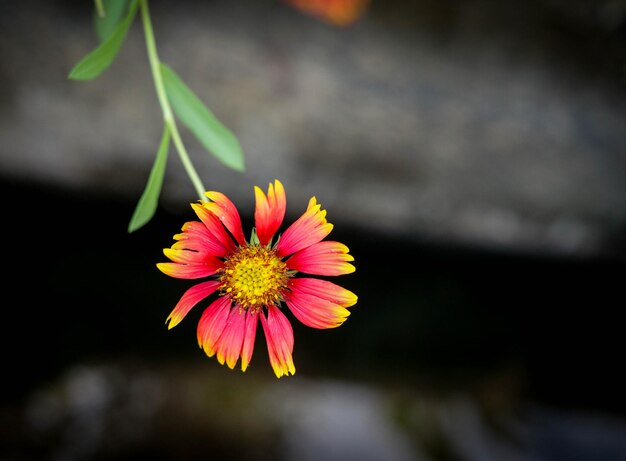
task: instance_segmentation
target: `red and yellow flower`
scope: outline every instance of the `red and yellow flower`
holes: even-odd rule
[[[369,3],[369,0],[282,0],[286,3],[305,13],[336,26],[347,26],[355,22],[361,17]]]
[[[301,273],[322,276],[336,276],[355,272],[348,246],[335,241],[325,240],[334,226],[326,221],[326,213],[312,196],[306,211],[273,241],[283,221],[286,210],[286,195],[282,184],[276,179],[269,187],[266,195],[258,186],[254,188],[256,205],[254,215],[255,224],[249,242],[245,239],[240,216],[234,204],[226,195],[215,191],[205,192],[208,200],[190,204],[200,221],[185,222],[182,232],[174,236],[175,243],[163,252],[171,262],[158,263],[157,267],[168,276],[184,279],[208,279],[193,286],[184,293],[166,320],[169,329],[179,324],[191,309],[202,300],[215,293],[217,297],[204,310],[197,327],[198,344],[210,358],[216,354],[218,362],[233,369],[240,358],[241,369],[245,371],[250,364],[259,318],[265,335],[270,363],[277,377],[294,374],[293,352],[294,340],[292,326],[281,308],[283,302],[298,320],[309,327],[323,329],[339,327],[350,314],[349,308],[357,302],[357,296],[352,292],[325,279],[296,276]]]

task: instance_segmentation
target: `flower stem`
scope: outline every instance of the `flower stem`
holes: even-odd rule
[[[206,190],[190,159],[179,132],[177,126],[164,86],[160,66],[161,62],[157,53],[155,40],[152,25],[148,8],[148,0],[139,0],[141,11],[142,21],[145,35],[148,57],[158,99],[162,110],[164,122],[169,129],[174,143],[182,163],[195,189],[201,200],[206,201],[209,199],[204,194]]]
[[[102,2],[102,0],[95,0],[95,5],[97,13],[100,18],[104,18],[105,16],[105,11]]]

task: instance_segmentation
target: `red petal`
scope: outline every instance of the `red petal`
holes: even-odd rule
[[[217,354],[217,359],[220,364],[226,363],[229,368],[233,369],[240,356],[245,332],[246,318],[246,312],[241,307],[236,305],[231,310],[221,335],[215,345],[215,349]]]
[[[245,237],[242,228],[241,219],[236,207],[230,199],[225,195],[219,192],[213,191],[208,191],[205,195],[214,202],[204,203],[204,207],[213,213],[224,225],[230,232],[240,245],[245,245]]]
[[[231,303],[230,299],[226,297],[220,297],[206,308],[202,315],[197,328],[197,337],[199,346],[204,349],[205,353],[210,357],[215,354],[215,345],[223,331],[225,327],[229,314]]]
[[[349,307],[355,305],[358,298],[354,293],[344,288],[329,281],[311,278],[292,278],[289,283],[292,293],[292,297],[296,297],[303,295],[310,295],[318,297],[344,307]]]
[[[321,241],[299,251],[287,260],[286,263],[289,269],[316,275],[333,276],[344,275],[355,271],[355,267],[347,261],[354,261],[353,255],[348,254],[348,247],[338,242],[332,241]]]
[[[230,245],[225,245],[212,234],[203,223],[196,221],[191,221],[184,224],[182,228],[183,232],[174,236],[177,241],[172,246],[173,249],[185,249],[205,252],[215,256],[222,257],[226,255],[230,250]]]
[[[166,325],[169,321],[168,329],[170,329],[177,325],[197,303],[211,294],[216,290],[220,283],[217,281],[206,281],[193,286],[186,291],[180,299],[166,320]]]
[[[257,235],[261,245],[267,245],[282,223],[286,210],[286,195],[282,183],[276,179],[273,185],[269,184],[267,197],[259,187],[255,185],[255,199],[256,203],[255,210],[255,223]]]
[[[283,298],[292,312],[303,324],[313,328],[324,329],[339,327],[346,319],[350,315],[349,311],[340,305],[319,297],[304,293],[299,293],[283,292]]]
[[[162,252],[173,262],[183,264],[200,265],[204,264],[212,266],[219,263],[219,259],[209,253],[183,249],[166,248]]]
[[[278,256],[282,257],[296,252],[311,245],[319,242],[331,232],[333,225],[327,222],[326,218],[326,211],[321,209],[321,205],[317,204],[315,197],[312,197],[304,214],[293,223],[281,236],[277,246],[277,252]]]
[[[293,331],[291,325],[286,317],[276,306],[270,305],[267,309],[267,318],[263,315],[260,316],[263,329],[265,333],[270,362],[276,376],[279,378],[284,375],[294,374],[295,372],[292,355],[294,342]]]
[[[247,310],[245,332],[241,354],[241,367],[242,371],[246,371],[251,359],[253,351],[259,315],[258,312],[252,313]]]
[[[223,267],[223,262],[216,258],[211,258],[211,259],[202,264],[180,264],[171,262],[157,263],[157,268],[167,275],[175,278],[188,279],[195,279],[207,277],[215,274],[219,268]]]
[[[233,251],[236,247],[234,242],[226,230],[226,229],[220,220],[210,211],[201,204],[192,203],[191,205],[197,215],[210,233],[224,249],[226,254]]]

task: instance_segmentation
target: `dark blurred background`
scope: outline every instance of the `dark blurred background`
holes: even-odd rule
[[[200,305],[174,330],[167,331],[165,319],[189,283],[164,276],[155,266],[184,222],[194,218],[189,203],[198,199],[172,147],[159,210],[151,222],[131,235],[125,231],[149,172],[158,145],[162,121],[148,65],[139,16],[112,67],[92,82],[69,81],[68,70],[98,43],[92,27],[93,2],[29,1],[0,4],[0,192],[4,198],[2,236],[5,244],[2,402],[0,408],[0,460],[340,460],[497,461],[626,460],[626,410],[623,375],[626,238],[625,2],[613,0],[498,2],[486,0],[444,1],[372,1],[362,17],[349,27],[334,27],[276,0],[149,2],[160,55],[239,138],[246,157],[246,172],[231,171],[205,152],[184,128],[183,138],[207,188],[222,191],[235,201],[247,226],[252,224],[254,184],[264,188],[277,177],[287,188],[287,222],[297,218],[314,194],[335,226],[331,238],[348,244],[358,270],[336,281],[360,296],[347,322],[335,330],[312,330],[294,320],[296,376],[276,380],[269,365],[263,333],[259,330],[251,366],[246,373],[228,370],[196,348],[195,329],[202,310]]]

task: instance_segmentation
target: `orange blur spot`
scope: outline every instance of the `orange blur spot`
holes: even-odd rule
[[[305,13],[336,26],[347,26],[355,22],[361,17],[370,0],[282,0],[286,3]]]

